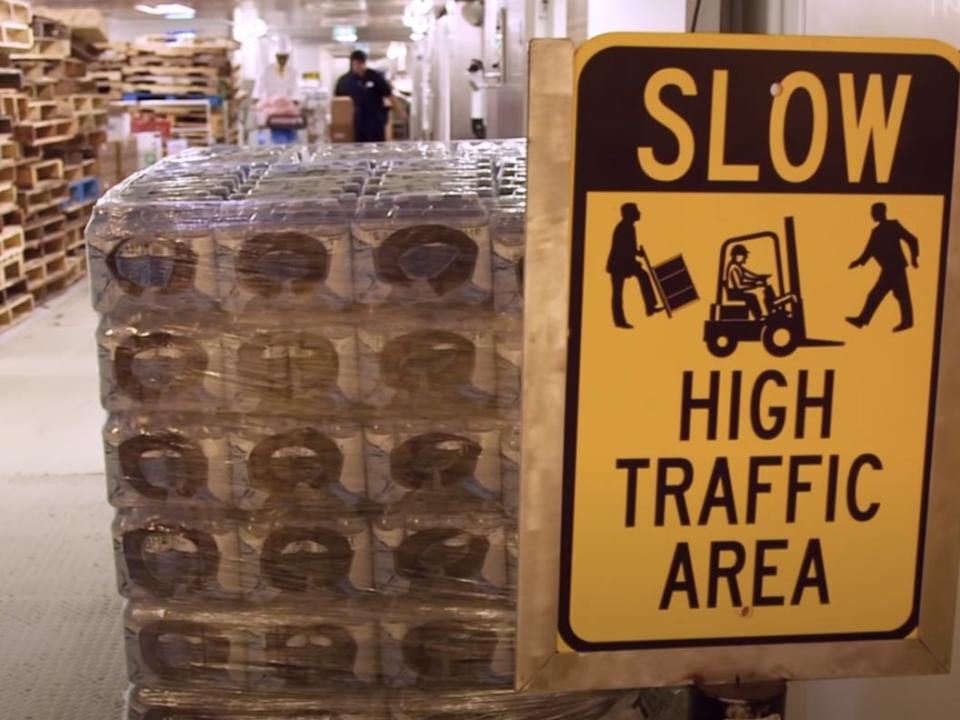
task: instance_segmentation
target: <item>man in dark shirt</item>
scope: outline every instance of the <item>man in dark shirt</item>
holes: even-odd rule
[[[354,104],[354,141],[359,142],[381,142],[385,140],[385,128],[388,117],[387,103],[402,113],[394,98],[391,85],[381,73],[367,67],[367,56],[362,50],[356,50],[350,55],[351,71],[338,79],[335,90],[336,96],[350,96]]]
[[[633,327],[626,320],[623,305],[623,290],[626,280],[631,277],[637,277],[648,317],[658,310],[654,288],[648,274],[638,259],[639,255],[634,225],[641,217],[638,207],[633,203],[626,203],[621,208],[622,218],[614,230],[611,249],[608,258],[606,269],[611,276],[612,288],[612,310],[615,327],[629,329]]]
[[[906,269],[907,265],[900,242],[905,241],[910,251],[912,267],[918,268],[919,240],[896,220],[886,218],[886,204],[878,202],[872,206],[871,213],[877,224],[872,231],[864,252],[849,265],[851,269],[865,265],[869,259],[874,259],[880,265],[881,271],[876,283],[867,296],[863,310],[857,317],[848,317],[847,321],[859,328],[866,326],[887,294],[892,292],[900,305],[901,321],[894,329],[894,333],[913,327],[913,316]]]

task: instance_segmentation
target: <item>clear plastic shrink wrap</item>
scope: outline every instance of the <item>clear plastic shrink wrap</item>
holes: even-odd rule
[[[525,144],[513,141],[246,150],[227,148],[192,150],[161,162],[113,189],[99,204],[87,230],[94,304],[101,317],[98,335],[109,499],[117,510],[113,533],[120,592],[127,600],[125,635],[130,683],[127,717],[133,720],[291,719],[342,720],[583,720],[645,716],[637,692],[543,695],[512,692],[516,602]]]

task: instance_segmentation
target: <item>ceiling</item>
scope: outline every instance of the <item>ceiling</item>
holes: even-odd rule
[[[295,38],[331,38],[333,26],[348,25],[356,27],[360,42],[388,42],[394,40],[407,41],[410,31],[401,23],[407,0],[257,0],[261,16],[265,19],[272,30],[276,29]]]
[[[409,40],[409,30],[403,26],[402,19],[407,0],[252,0],[272,33],[284,33],[293,38],[327,40],[332,41],[332,28],[337,25],[351,25],[357,28],[359,42],[370,43]],[[194,7],[200,19],[230,18],[235,6],[243,4],[243,0],[99,0],[96,4],[110,18],[145,20],[151,17],[134,9],[139,1],[154,4],[160,2],[177,2]],[[79,0],[35,0],[34,4],[55,7],[76,7]],[[181,28],[190,21],[180,21],[175,24]]]

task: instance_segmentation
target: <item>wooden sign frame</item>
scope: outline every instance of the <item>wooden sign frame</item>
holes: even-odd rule
[[[952,202],[941,334],[938,384],[918,625],[907,638],[861,641],[712,644],[696,647],[580,652],[558,650],[561,507],[563,492],[565,431],[564,416],[570,293],[575,99],[575,52],[585,52],[566,40],[535,40],[530,48],[529,127],[529,200],[527,225],[521,521],[519,625],[516,687],[551,691],[770,680],[941,673],[949,671],[953,637],[960,537],[960,407],[960,202]],[[644,44],[732,49],[770,49],[772,40],[756,36],[644,36]],[[877,51],[877,41],[836,38],[779,37],[775,41],[783,50]],[[930,52],[930,43],[884,40],[884,53]],[[637,37],[611,35],[593,40],[593,51],[629,40],[636,45]],[[959,163],[954,162],[954,188],[960,187]],[[620,80],[630,80],[626,69]]]

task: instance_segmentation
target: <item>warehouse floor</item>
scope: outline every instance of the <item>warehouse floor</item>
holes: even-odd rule
[[[122,653],[121,604],[115,592],[110,533],[111,511],[105,500],[100,438],[103,414],[99,406],[94,332],[96,321],[83,283],[0,336],[0,530],[0,686],[4,703],[0,716],[28,720],[119,720],[125,683]],[[949,677],[791,684],[788,720],[903,720],[955,720],[960,703],[960,671]],[[960,643],[956,643],[955,654],[960,659]]]
[[[96,321],[84,283],[31,314],[30,319],[0,334],[0,534],[0,684],[3,706],[0,717],[22,720],[118,720],[121,716],[124,673],[122,650],[121,603],[116,595],[109,529],[112,515],[105,498],[99,435],[103,417],[99,406],[94,332]]]

